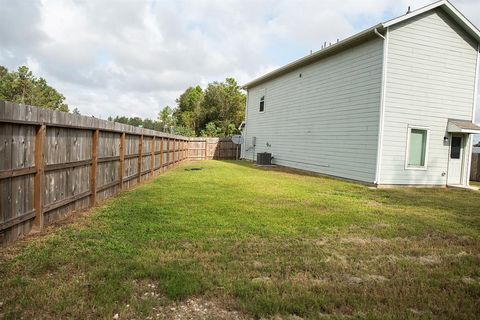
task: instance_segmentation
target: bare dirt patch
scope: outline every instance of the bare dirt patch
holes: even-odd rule
[[[190,320],[205,319],[213,319],[217,320],[228,319],[238,320],[242,319],[251,319],[237,311],[232,310],[228,310],[213,301],[208,301],[201,298],[192,298],[184,301],[179,302],[163,307],[155,308],[154,310],[155,316],[150,317],[150,319],[186,319]]]

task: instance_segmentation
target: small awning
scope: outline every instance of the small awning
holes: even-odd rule
[[[463,133],[476,134],[480,134],[480,126],[479,126],[472,122],[467,120],[455,120],[449,119],[448,124],[448,129],[447,127],[448,132],[453,133]]]

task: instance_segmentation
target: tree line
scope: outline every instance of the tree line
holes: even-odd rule
[[[40,77],[35,77],[28,67],[24,66],[20,66],[16,71],[9,71],[5,66],[0,66],[0,99],[15,103],[31,105],[43,108],[68,112],[69,108],[65,101],[65,96],[49,85],[45,79]],[[78,112],[78,110],[73,111]]]
[[[212,82],[204,89],[197,85],[188,88],[177,98],[175,107],[166,106],[159,111],[157,119],[143,119],[139,117],[131,117],[121,116],[109,117],[108,120],[145,128],[188,136],[229,136],[238,133],[238,128],[244,118],[246,97],[234,78],[226,78],[224,82]],[[69,107],[65,102],[65,96],[49,85],[44,78],[34,76],[27,66],[21,66],[15,71],[9,71],[5,66],[0,66],[0,99],[59,111],[69,112]],[[75,107],[72,112],[76,114],[81,114]]]
[[[176,100],[176,105],[173,109],[169,106],[164,107],[158,114],[158,118],[154,120],[135,117],[131,118],[122,116],[110,117],[109,120],[121,123],[167,132],[188,136],[230,136],[239,132],[238,128],[244,118],[246,96],[241,90],[235,79],[231,78],[227,78],[224,82],[211,82],[204,90],[199,86],[188,87]]]

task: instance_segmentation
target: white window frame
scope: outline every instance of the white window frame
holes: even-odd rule
[[[416,170],[425,171],[427,170],[429,149],[430,132],[430,128],[422,126],[417,126],[409,125],[407,128],[407,138],[405,162],[405,170]],[[425,153],[424,166],[413,166],[409,165],[410,147],[410,141],[411,133],[412,129],[422,130],[426,131],[427,136],[426,139]]]
[[[262,114],[265,113],[266,109],[266,91],[267,91],[265,87],[259,90],[259,98],[257,108],[258,113]],[[262,96],[264,99],[264,106],[263,111],[260,111],[260,103]]]
[[[259,106],[258,112],[261,113],[265,113],[266,107],[265,101],[266,101],[265,95],[264,93],[261,97],[260,95],[259,103],[258,108]],[[262,102],[261,100],[263,96],[263,111],[260,111],[260,103]]]

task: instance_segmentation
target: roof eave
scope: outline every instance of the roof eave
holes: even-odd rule
[[[472,23],[454,6],[450,2],[446,0],[441,0],[401,16],[385,22],[381,25],[385,28],[388,28],[401,22],[436,8],[441,8],[448,13],[451,18],[452,18],[478,42],[480,42],[480,30]]]
[[[328,55],[341,50],[353,43],[362,39],[370,34],[375,32],[375,30],[382,31],[403,21],[431,10],[440,7],[451,17],[478,42],[480,43],[480,30],[475,27],[466,17],[447,0],[441,0],[391,20],[376,25],[341,41],[325,48],[312,54],[295,61],[268,73],[243,85],[241,88],[247,90],[262,83],[294,70],[300,67],[317,61]]]
[[[284,66],[274,70],[260,77],[241,86],[242,89],[247,90],[252,87],[262,83],[278,76],[294,70],[302,66],[310,64],[324,57],[334,53],[334,52],[343,50],[344,48],[357,41],[361,41],[362,39],[367,37],[371,34],[374,34],[376,28],[379,31],[383,31],[383,24],[378,24],[372,27],[354,35],[329,46],[323,49],[304,57],[294,61]]]

